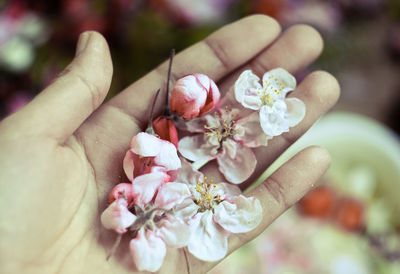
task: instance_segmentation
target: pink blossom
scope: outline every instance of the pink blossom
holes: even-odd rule
[[[122,234],[126,232],[128,227],[132,225],[136,219],[136,216],[129,211],[127,207],[128,207],[128,202],[124,198],[120,198],[109,205],[106,210],[102,213],[101,217],[101,221],[103,225],[106,229],[111,229],[116,231],[117,233]]]
[[[191,119],[204,114],[212,110],[219,101],[220,97],[220,93],[218,88],[214,82],[207,76],[202,74],[190,74],[177,81],[171,93],[170,106],[171,110],[176,112],[180,116],[186,119]]]
[[[180,205],[176,206],[175,211],[176,216],[186,220],[189,224],[192,231],[188,245],[189,252],[199,259],[206,261],[216,261],[221,259],[227,254],[228,246],[228,236],[232,233],[244,233],[253,230],[262,221],[262,208],[260,203],[255,197],[246,197],[242,195],[240,189],[236,186],[224,183],[214,184],[212,180],[208,180],[203,174],[193,169],[189,163],[183,160],[181,171],[177,179],[177,181],[187,184],[191,192],[191,197],[185,199]]]
[[[181,165],[180,161],[177,155],[177,151],[174,145],[169,142],[147,133],[142,132],[138,134],[131,140],[130,147],[125,156],[123,163],[124,170],[129,180],[132,181],[134,177],[148,173],[151,171],[153,166],[157,166],[164,169],[172,178],[176,177],[176,174]]]
[[[123,198],[127,201],[128,204],[131,204],[133,202],[132,185],[131,183],[120,183],[113,188],[109,196],[109,202],[110,204],[116,200]]]
[[[178,248],[186,246],[190,237],[190,227],[181,219],[174,215],[175,207],[181,203],[185,199],[190,196],[190,192],[188,188],[185,184],[177,183],[166,183],[159,189],[153,205],[150,203],[142,207],[135,207],[138,214],[136,222],[132,224],[132,228],[138,232],[136,237],[130,241],[130,252],[135,264],[139,271],[149,271],[156,272],[161,266],[165,257],[167,247]]]
[[[258,115],[254,113],[248,116],[242,117],[238,109],[232,109],[226,108],[216,111],[213,115],[209,114],[186,122],[185,129],[190,132],[198,133],[197,135],[185,137],[180,140],[178,144],[179,152],[186,158],[192,161],[205,162],[216,159],[221,172],[229,182],[236,184],[243,182],[253,173],[257,162],[256,158],[251,148],[261,146],[266,146],[270,136],[265,135],[259,123]]]

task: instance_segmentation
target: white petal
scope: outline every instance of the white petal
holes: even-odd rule
[[[155,272],[159,270],[162,265],[164,258],[166,254],[166,246],[163,240],[154,233],[153,231],[141,229],[138,233],[136,237],[130,241],[130,252],[134,262],[136,266],[139,271],[146,271]]]
[[[244,107],[257,110],[261,105],[261,101],[259,97],[257,92],[262,88],[259,82],[259,77],[253,74],[251,70],[245,70],[239,77],[235,83],[234,86],[235,97],[237,101],[243,105]]]
[[[216,261],[222,259],[226,255],[227,251],[227,237],[228,235],[224,229],[214,222],[212,212],[210,211],[205,211],[205,212],[196,214],[191,224],[192,234],[189,241],[188,248],[189,252],[197,258],[204,261]]]
[[[242,233],[247,232],[252,230],[259,225],[262,219],[262,208],[259,200],[253,197],[246,197],[242,195],[233,198],[228,201],[224,201],[219,204],[215,209],[214,220],[219,224],[225,229],[233,233]]]
[[[289,126],[287,121],[285,118],[286,109],[286,105],[284,101],[279,100],[274,104],[272,108],[268,106],[263,106],[260,110],[259,116],[260,118],[260,123],[263,130],[266,135],[273,137],[289,131]]]
[[[240,119],[237,121],[235,129],[237,129],[238,134],[235,134],[234,139],[243,142],[244,145],[251,148],[256,147],[263,146],[267,146],[268,141],[273,137],[265,134],[261,127],[260,122],[259,114],[257,112],[253,112],[252,114]]]
[[[172,216],[168,216],[162,219],[158,225],[157,234],[159,237],[163,239],[167,246],[175,248],[180,248],[185,246],[188,244],[191,234],[189,226],[182,220]]]
[[[211,160],[216,157],[216,153],[215,153],[219,146],[215,146],[208,143],[208,138],[202,134],[198,135],[185,137],[180,140],[178,144],[178,149],[181,154],[187,159],[194,161]]]
[[[277,68],[272,70],[271,70],[264,74],[263,79],[263,86],[265,82],[265,81],[272,82],[272,85],[276,86],[278,88],[283,88],[280,93],[281,98],[284,98],[288,92],[294,90],[296,87],[296,80],[294,76],[289,73],[289,72],[282,68]],[[273,80],[272,78],[271,80],[270,76],[274,76]],[[283,85],[280,84],[283,83]]]
[[[221,152],[218,156],[217,159],[219,166],[220,171],[230,183],[238,184],[246,180],[253,172],[257,163],[256,157],[251,149],[235,141],[229,142],[229,146],[225,146],[226,140],[223,144],[222,154]],[[232,149],[230,146],[235,146],[235,155],[232,154]]]
[[[157,194],[154,204],[155,207],[159,207],[168,210],[172,208],[176,205],[182,203],[183,200],[189,197],[190,197],[191,193],[187,184],[172,182],[174,183],[167,183],[160,187]]]
[[[187,161],[185,159],[181,158],[182,167],[181,168],[178,176],[176,180],[176,182],[183,183],[188,184],[186,185],[196,186],[197,182],[203,182],[204,176],[202,173],[194,169],[191,164]]]
[[[218,183],[213,191],[214,196],[219,195],[220,195],[221,199],[222,200],[229,199],[236,196],[240,195],[242,192],[238,186],[232,184],[224,183]]]
[[[146,157],[152,157],[158,155],[161,149],[162,145],[161,139],[158,138],[150,134],[143,132],[141,132],[136,135],[131,141],[130,148],[131,146],[131,151],[141,156]]]
[[[175,147],[172,143],[166,141],[162,141],[161,149],[158,155],[154,158],[154,162],[158,165],[163,166],[167,168],[167,170],[176,170],[180,168],[181,167],[181,163],[179,158],[177,154],[177,151]]]
[[[187,198],[181,203],[177,205],[174,209],[174,215],[175,217],[185,221],[186,222],[190,220],[197,212],[199,208],[197,204],[195,204],[193,200],[191,198]]]
[[[136,219],[136,216],[130,212],[127,208],[127,201],[122,198],[117,200],[110,204],[107,208],[101,215],[101,221],[103,225],[106,229],[112,229],[121,234],[126,232],[126,228],[132,225]]]
[[[302,121],[305,116],[306,112],[306,107],[305,105],[300,99],[296,98],[288,98],[285,100],[287,107],[287,112],[285,117],[290,128],[291,127],[295,126]]]

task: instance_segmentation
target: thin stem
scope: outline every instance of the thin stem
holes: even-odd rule
[[[154,110],[157,99],[160,92],[160,89],[158,89],[155,96],[153,101],[150,115],[149,120],[148,126],[146,130],[147,133],[155,135],[155,132],[153,128],[152,121],[153,123],[154,114]]]
[[[170,53],[169,65],[168,70],[166,86],[166,103],[165,116],[169,116],[170,115],[170,111],[169,94],[169,87],[171,72],[172,67],[173,59],[175,55],[175,49],[172,49]]]
[[[115,254],[116,250],[120,243],[122,238],[122,234],[119,234],[116,240],[116,241],[111,249],[111,250],[109,254],[106,259],[108,261],[112,255],[113,256]]]

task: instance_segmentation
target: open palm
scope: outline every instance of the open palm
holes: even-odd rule
[[[122,160],[132,137],[144,129],[148,121],[150,104],[157,89],[165,86],[167,70],[166,62],[130,86],[106,103],[102,104],[110,85],[112,73],[112,65],[107,43],[99,33],[87,32],[80,37],[75,58],[65,71],[30,103],[18,112],[3,120],[0,124],[0,273],[132,273],[136,270],[128,251],[128,239],[124,238],[115,255],[107,262],[106,257],[116,238],[116,234],[101,227],[99,215],[107,207],[107,195],[113,186],[126,180],[122,169]],[[322,42],[318,33],[310,27],[302,25],[293,26],[281,34],[279,25],[267,16],[257,15],[248,17],[222,28],[204,40],[183,51],[175,57],[172,73],[172,82],[189,73],[204,73],[217,82],[222,93],[226,92],[243,69],[250,68],[259,75],[273,68],[282,67],[292,73],[296,73],[312,62],[322,50]],[[263,223],[253,232],[231,236],[229,244],[230,252],[257,236],[277,217],[306,193],[329,166],[329,155],[321,148],[311,147],[304,150],[291,159],[262,184],[250,193],[261,201],[264,211]],[[335,79],[326,72],[317,71],[308,75],[291,95],[299,98],[307,105],[307,113],[303,122],[288,133],[272,139],[267,147],[255,149],[258,162],[255,174],[242,185],[243,190],[292,143],[304,133],[320,115],[327,111],[337,100],[339,88]],[[198,261],[183,249],[169,250],[160,273],[203,273],[215,264]],[[222,178],[211,162],[203,170],[210,176]],[[155,109],[161,110],[163,102],[159,101]]]

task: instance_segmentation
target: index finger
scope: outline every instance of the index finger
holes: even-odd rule
[[[263,15],[253,15],[237,21],[218,30],[203,40],[195,44],[177,55],[174,60],[172,71],[172,81],[190,73],[200,73],[205,74],[215,81],[219,80],[254,57],[266,47],[273,42],[280,32],[280,27],[278,23],[270,17]],[[142,124],[147,120],[147,111],[157,89],[161,88],[161,92],[160,97],[163,98],[164,88],[168,66],[168,61],[164,63],[131,85],[107,103],[108,106],[116,107],[135,119]],[[158,103],[158,108],[166,102]]]

